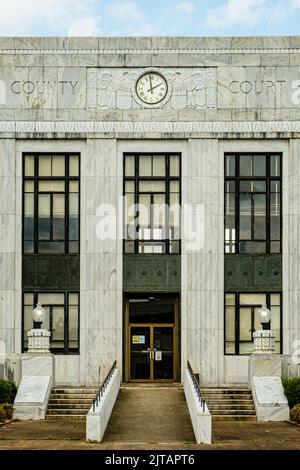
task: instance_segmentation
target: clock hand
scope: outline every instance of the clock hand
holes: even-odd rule
[[[153,89],[152,82],[151,74],[149,75],[150,85],[150,90],[148,90],[148,92],[151,91],[151,93],[153,93]]]
[[[147,91],[149,92],[150,90],[152,93],[154,89],[163,85],[163,83],[159,83],[161,84],[156,85]]]

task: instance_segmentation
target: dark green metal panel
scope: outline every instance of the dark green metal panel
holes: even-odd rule
[[[73,255],[65,254],[48,254],[35,254],[33,255],[23,255],[22,271],[23,285],[24,290],[28,289],[33,290],[33,289],[40,290],[44,289],[51,290],[80,290],[80,255],[78,254]]]
[[[225,256],[224,278],[226,291],[282,291],[282,256],[270,254],[268,255],[251,255],[241,254],[239,255],[229,254]]]
[[[181,268],[180,255],[167,255],[137,254],[125,254],[123,257],[123,288],[124,292],[180,292],[181,288]]]

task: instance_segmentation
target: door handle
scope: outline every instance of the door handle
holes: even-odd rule
[[[151,348],[147,348],[147,352],[149,353],[149,358],[151,361],[152,356],[152,352]]]

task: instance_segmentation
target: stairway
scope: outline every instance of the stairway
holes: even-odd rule
[[[202,388],[201,390],[203,397],[207,403],[210,412],[214,421],[219,421],[223,420],[230,421],[256,421],[256,413],[251,390],[244,388]]]
[[[71,387],[57,387],[52,389],[48,406],[46,417],[47,420],[85,420],[87,414],[98,391],[98,388],[92,387]]]

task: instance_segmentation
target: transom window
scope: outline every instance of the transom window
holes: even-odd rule
[[[64,354],[71,353],[78,353],[79,349],[79,292],[23,292],[23,351],[27,350],[28,344],[27,333],[34,325],[32,314],[33,308],[40,302],[46,312],[46,319],[42,326],[51,332],[50,343],[50,348],[51,352]]]
[[[25,154],[23,158],[23,253],[79,253],[79,172],[80,162],[78,154]]]
[[[225,253],[281,253],[281,155],[277,154],[225,154]]]
[[[180,253],[180,202],[181,198],[180,177],[180,154],[125,154],[124,159],[124,216],[125,222],[124,232],[124,253]]]
[[[254,348],[253,337],[254,332],[262,328],[259,318],[259,310],[263,304],[268,305],[272,313],[270,327],[275,333],[275,351],[281,354],[281,293],[269,293],[225,293],[225,354],[251,354]]]

